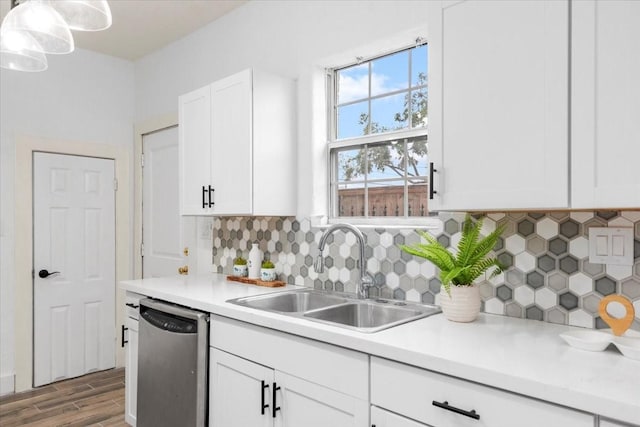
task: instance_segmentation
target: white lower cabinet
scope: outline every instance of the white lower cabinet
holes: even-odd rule
[[[371,427],[428,427],[427,425],[423,424],[377,407],[375,406],[371,406]]]
[[[371,357],[371,404],[431,426],[444,427],[514,427],[562,426],[567,427],[593,427],[595,416],[559,406],[488,387],[384,359]],[[394,424],[392,426],[408,426],[420,424]]]
[[[369,426],[368,377],[368,355],[330,345],[216,316],[211,317],[210,389],[209,427],[260,426],[291,427],[324,427],[328,426],[345,427],[365,427]]]
[[[126,325],[127,331],[126,350],[125,373],[125,421],[132,426],[136,427],[137,401],[137,383],[138,361],[138,312],[139,302],[144,296],[127,291],[126,298]]]
[[[611,420],[604,419],[600,418],[598,425],[597,423],[598,427],[638,427],[637,425],[624,423]]]

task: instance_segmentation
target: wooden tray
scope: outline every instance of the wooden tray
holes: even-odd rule
[[[228,275],[227,280],[260,286],[269,287],[279,287],[287,285],[284,281],[280,281],[278,280],[269,282],[245,277],[236,276]]]

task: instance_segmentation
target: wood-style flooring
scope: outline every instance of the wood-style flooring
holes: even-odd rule
[[[50,427],[57,426],[128,426],[124,420],[125,395],[124,390],[124,368],[103,371],[68,380],[55,383],[21,393],[13,394],[0,397],[0,426],[4,427],[19,426],[39,427],[44,426]]]

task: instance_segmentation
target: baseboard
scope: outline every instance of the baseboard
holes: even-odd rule
[[[9,375],[4,375],[0,377],[0,395],[11,394],[9,393],[14,393],[15,389],[15,375],[13,374],[7,374]]]

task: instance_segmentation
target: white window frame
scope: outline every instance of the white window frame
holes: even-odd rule
[[[327,94],[327,130],[328,140],[326,145],[328,180],[327,185],[328,199],[328,223],[347,223],[363,227],[408,228],[425,228],[429,229],[441,227],[441,221],[435,216],[430,215],[433,211],[429,211],[429,216],[400,217],[390,216],[361,217],[353,216],[343,217],[337,216],[337,191],[332,191],[333,184],[337,182],[334,154],[338,149],[347,148],[356,148],[371,144],[377,144],[397,140],[423,136],[427,135],[428,131],[426,127],[422,128],[406,129],[381,133],[341,139],[337,141],[337,101],[338,83],[335,77],[337,71],[362,63],[367,62],[419,46],[428,44],[423,40],[417,40],[414,44],[381,54],[369,57],[365,59],[361,58],[354,62],[334,67],[327,68],[326,72]],[[373,96],[366,99],[370,103]]]

